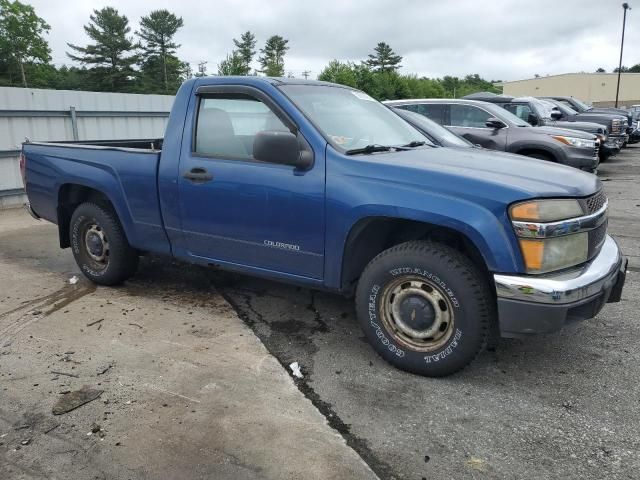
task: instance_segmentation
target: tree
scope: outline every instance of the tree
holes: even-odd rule
[[[318,80],[341,84],[357,88],[358,84],[356,73],[353,64],[349,62],[343,63],[337,60],[332,60],[321,72],[318,76]]]
[[[184,24],[182,18],[177,16],[165,9],[153,11],[147,16],[143,16],[140,21],[140,30],[135,32],[142,42],[141,46],[145,60],[142,65],[159,64],[155,59],[159,58],[160,72],[156,72],[147,68],[145,72],[150,79],[158,79],[157,73],[161,73],[161,77],[165,93],[174,90],[176,81],[179,77],[179,73],[175,68],[170,71],[168,65],[180,66],[181,62],[176,62],[177,58],[175,54],[180,45],[176,44],[173,40],[174,35]],[[174,57],[170,61],[169,57]]]
[[[218,75],[224,76],[235,75],[247,75],[246,64],[244,59],[238,51],[234,51],[230,54],[228,54],[224,60],[218,64]]]
[[[632,73],[640,73],[640,64],[636,64],[631,67],[628,68],[627,72]]]
[[[131,86],[134,73],[133,66],[138,60],[135,54],[127,55],[134,52],[135,46],[132,37],[128,36],[130,30],[127,17],[119,14],[117,10],[111,7],[105,7],[100,10],[95,10],[90,17],[91,23],[84,26],[84,30],[94,43],[82,47],[71,44],[67,44],[70,48],[79,54],[67,53],[68,57],[90,67],[90,77],[93,82],[93,86],[101,90],[125,91]]]
[[[249,30],[241,35],[240,40],[234,39],[233,40],[237,50],[236,51],[239,57],[242,61],[242,70],[233,74],[242,75],[249,75],[251,71],[251,64],[256,51],[255,52],[256,40],[254,35]]]
[[[19,68],[22,86],[27,87],[27,79],[25,68],[25,63],[46,63],[50,61],[50,49],[43,35],[49,31],[50,27],[43,19],[37,16],[32,6],[24,4],[18,1],[0,0],[0,57],[9,69],[12,63]]]
[[[604,73],[607,71],[603,68],[601,67],[597,69],[596,72],[597,73]]]
[[[262,69],[261,71],[267,76],[274,77],[280,77],[284,76],[284,56],[289,48],[288,45],[288,40],[278,35],[272,35],[266,42],[264,48],[260,50],[261,55],[259,59]]]
[[[378,72],[391,71],[396,71],[401,67],[400,63],[403,57],[395,54],[395,53],[389,45],[384,42],[379,42],[374,50],[375,54],[369,54],[366,63],[371,69]]]

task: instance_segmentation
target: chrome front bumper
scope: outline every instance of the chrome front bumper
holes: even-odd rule
[[[614,239],[607,236],[599,254],[592,260],[582,267],[564,272],[532,276],[494,275],[497,297],[500,329],[503,336],[514,337],[535,333],[543,333],[559,330],[566,322],[591,318],[597,314],[605,303],[619,301],[626,274],[627,260],[622,254]]]

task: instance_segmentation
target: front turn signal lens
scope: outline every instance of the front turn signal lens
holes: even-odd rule
[[[544,244],[542,240],[519,239],[519,242],[525,265],[528,271],[539,271],[542,269],[544,250]]]

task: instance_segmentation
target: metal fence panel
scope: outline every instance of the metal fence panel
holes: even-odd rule
[[[0,205],[22,202],[22,182],[19,170],[19,148],[26,138],[35,141],[89,140],[102,140],[148,138],[159,138],[163,136],[169,112],[173,102],[174,96],[34,89],[0,87]]]

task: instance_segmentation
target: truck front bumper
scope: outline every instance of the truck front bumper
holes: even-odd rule
[[[558,273],[532,276],[522,276],[495,274],[494,279],[496,287],[499,324],[502,337],[521,337],[531,334],[555,332],[568,323],[593,318],[601,310],[605,303],[620,301],[621,295],[625,280],[628,260],[622,254],[613,237],[607,236],[599,254],[588,263],[580,268]]]

